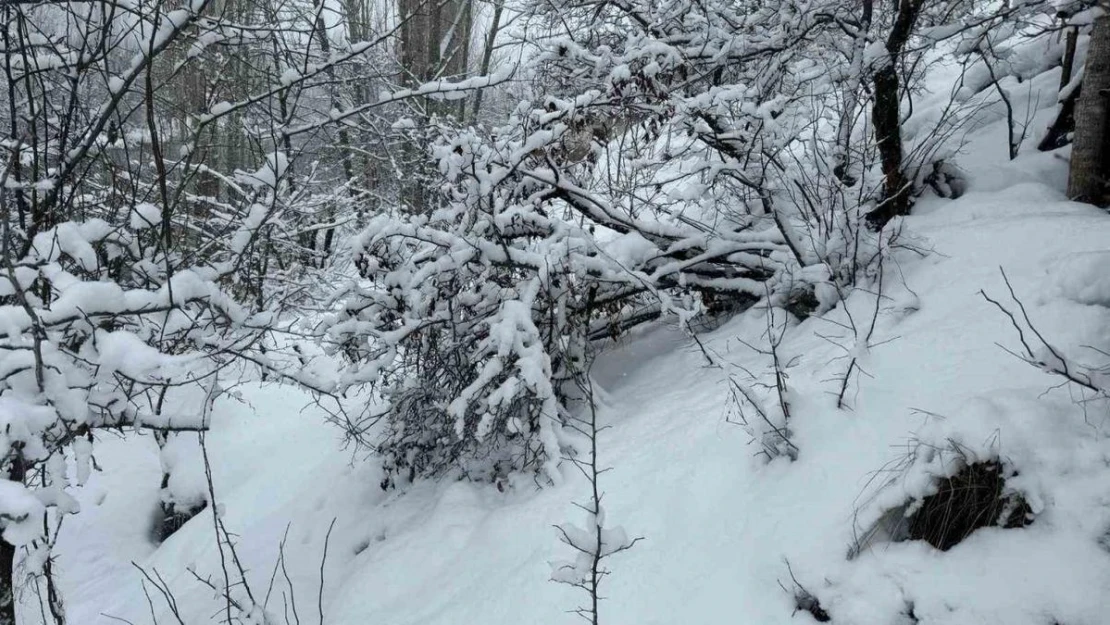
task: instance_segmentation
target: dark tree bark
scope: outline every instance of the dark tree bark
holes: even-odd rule
[[[1038,145],[1038,151],[1050,151],[1062,147],[1068,143],[1068,135],[1075,129],[1075,107],[1081,92],[1081,86],[1077,85],[1066,94],[1060,103],[1056,118],[1050,126],[1047,133]],[[1062,72],[1059,90],[1062,94],[1071,83],[1074,70],[1074,64],[1078,34],[1078,27],[1073,27],[1067,32],[1065,47],[1065,52],[1062,62]]]
[[[1110,205],[1110,16],[1102,16],[1095,21],[1092,31],[1083,78],[1083,88],[1076,104],[1075,119],[1075,131],[1070,166],[1068,194],[1072,199],[1105,207]]]
[[[1064,40],[1063,59],[1060,65],[1060,93],[1064,95],[1056,114],[1056,118],[1048,128],[1048,131],[1036,148],[1042,152],[1048,152],[1063,147],[1070,141],[1069,134],[1076,129],[1076,107],[1082,87],[1079,83],[1066,94],[1062,93],[1070,84],[1076,61],[1076,44],[1079,40],[1079,27],[1072,27],[1068,32],[1068,38]]]
[[[16,590],[14,580],[14,571],[16,546],[0,539],[0,625],[17,625],[15,608],[16,598]],[[22,454],[17,451],[12,460],[8,472],[8,479],[14,482],[22,484],[26,475],[26,469]]]
[[[868,224],[874,229],[879,230],[894,217],[908,214],[911,204],[911,185],[903,170],[903,147],[900,125],[900,96],[901,78],[898,72],[898,62],[911,35],[925,0],[899,0],[898,11],[885,45],[887,57],[873,76],[875,99],[872,112],[872,122],[878,146],[884,182],[883,198],[878,207],[867,215]]]
[[[1038,151],[1051,151],[1067,145],[1070,141],[1069,136],[1075,129],[1075,109],[1083,88],[1080,83],[1060,103],[1057,115],[1044,137],[1038,145]]]

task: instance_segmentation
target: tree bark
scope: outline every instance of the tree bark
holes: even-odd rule
[[[1038,145],[1038,150],[1043,152],[1057,149],[1069,144],[1069,137],[1075,128],[1075,110],[1078,99],[1082,92],[1081,84],[1077,84],[1060,104],[1055,118],[1044,137]]]
[[[1074,131],[1075,123],[1074,116],[1076,103],[1081,92],[1080,84],[1075,86],[1065,94],[1065,90],[1071,85],[1074,69],[1074,64],[1078,35],[1078,27],[1072,27],[1067,33],[1065,43],[1065,52],[1062,62],[1062,70],[1059,90],[1063,98],[1060,102],[1056,117],[1038,146],[1038,151],[1050,151],[1065,146],[1069,141],[1069,134]]]
[[[903,153],[900,129],[899,75],[892,63],[877,73],[874,78],[875,98],[872,114],[872,120],[878,146],[884,181],[883,199],[879,206],[868,215],[868,220],[875,229],[880,229],[894,217],[907,214],[910,208],[909,185],[902,168]]]
[[[491,26],[488,32],[478,74],[481,75],[488,75],[491,64],[494,48],[501,25],[501,21],[504,3],[503,0],[495,0]],[[471,119],[472,123],[477,123],[481,109],[483,97],[485,89],[479,89],[476,94]]]
[[[1102,16],[1095,21],[1092,31],[1083,78],[1083,88],[1076,104],[1075,119],[1075,131],[1070,166],[1068,193],[1070,198],[1104,207],[1110,206],[1110,16]]]
[[[399,0],[400,24],[400,57],[402,69],[401,83],[412,87],[434,80],[465,75],[468,69],[471,28],[471,0]],[[424,98],[419,101],[421,110],[416,119],[416,131],[404,147],[408,174],[401,182],[401,203],[408,212],[419,214],[434,211],[433,198],[429,192],[429,179],[435,172],[425,156],[427,148],[424,132],[433,117],[460,116],[465,113],[465,100],[461,103]]]
[[[0,539],[0,625],[16,625],[16,589],[14,579],[14,573],[16,546]],[[22,454],[17,452],[12,459],[8,474],[8,479],[19,484],[23,483],[26,473]]]
[[[1073,27],[1068,30],[1065,41],[1065,52],[1062,61],[1062,70],[1059,90],[1062,91],[1070,84],[1073,74],[1075,57],[1079,32],[1077,27]]]
[[[346,124],[340,124],[338,128],[338,134],[341,164],[345,184],[348,190],[348,195],[353,198],[358,195],[354,185],[355,174],[352,160],[351,139]],[[331,44],[323,16],[324,7],[321,0],[316,6],[316,19],[314,27],[317,32],[322,53],[325,58],[331,58]],[[337,80],[334,67],[329,66],[325,71],[330,83],[328,88],[329,96],[329,102],[331,110],[339,110],[342,106],[337,92],[339,80]],[[336,228],[333,224],[325,230],[319,262],[321,268],[326,267],[332,248]],[[333,208],[329,207],[323,214],[323,222],[328,223],[334,223],[336,216]]]
[[[908,214],[911,206],[911,185],[903,170],[903,147],[900,125],[900,77],[898,73],[898,64],[920,13],[924,0],[899,0],[897,14],[885,45],[887,54],[882,67],[875,72],[873,79],[875,98],[872,113],[872,122],[877,142],[884,181],[883,198],[878,207],[867,215],[868,224],[875,230],[879,230],[894,217]]]

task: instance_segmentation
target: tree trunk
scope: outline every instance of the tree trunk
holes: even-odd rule
[[[338,130],[339,147],[344,183],[347,187],[349,196],[353,198],[357,196],[358,192],[355,188],[355,173],[352,161],[351,139],[346,124],[340,124]],[[319,39],[322,53],[325,58],[331,58],[331,45],[323,15],[324,8],[322,4],[317,4],[315,28]],[[337,92],[339,82],[337,79],[334,67],[329,66],[325,71],[330,83],[328,88],[329,94],[329,102],[331,110],[340,110],[341,106],[340,96]],[[320,268],[326,267],[332,248],[336,227],[332,225],[325,229],[319,263]],[[330,223],[334,224],[336,217],[334,205],[329,203],[329,208],[324,211],[323,220],[325,224]]]
[[[1059,90],[1062,98],[1060,102],[1056,117],[1038,146],[1038,151],[1050,151],[1065,146],[1069,141],[1069,134],[1074,131],[1075,123],[1074,117],[1076,103],[1081,92],[1081,87],[1077,84],[1065,93],[1071,84],[1074,70],[1074,64],[1078,35],[1078,27],[1072,27],[1066,35],[1065,52],[1062,62],[1062,70]]]
[[[0,540],[0,625],[16,625],[16,589],[14,581],[14,571],[16,547],[4,540]],[[16,453],[11,462],[8,479],[17,483],[22,484],[26,474],[22,453]]]
[[[1070,136],[1075,130],[1075,110],[1078,99],[1082,92],[1081,80],[1065,97],[1059,104],[1057,115],[1042,140],[1038,145],[1038,150],[1043,152],[1055,150],[1068,144],[1070,140]]]
[[[1077,27],[1073,27],[1068,30],[1065,41],[1065,52],[1062,61],[1062,70],[1059,90],[1062,91],[1070,84],[1073,74],[1075,57],[1079,32]]]
[[[494,48],[501,25],[502,14],[504,4],[502,0],[495,0],[493,13],[490,26],[483,51],[481,62],[478,72],[479,75],[488,75],[491,64]],[[481,110],[482,102],[485,89],[479,89],[475,97],[471,119],[472,123],[477,123]]]
[[[403,74],[400,81],[407,86],[416,86],[429,81],[446,78],[457,78],[467,74],[471,31],[471,0],[400,0],[400,56]],[[434,169],[426,157],[427,145],[425,133],[433,117],[459,116],[464,110],[460,103],[424,98],[419,101],[421,114],[416,115],[416,130],[403,148],[408,174],[401,182],[401,202],[408,212],[419,214],[434,211],[433,196],[429,193],[430,179],[434,174]]]
[[[884,179],[884,190],[882,202],[867,215],[867,222],[875,230],[880,229],[894,217],[908,214],[911,206],[911,187],[903,169],[903,147],[900,129],[900,77],[898,73],[898,65],[925,0],[899,0],[898,11],[885,45],[887,55],[883,66],[876,71],[873,77],[875,99],[872,112],[872,123],[880,155],[880,162]]]
[[[0,575],[0,625],[16,625],[15,606],[14,567],[15,547],[5,541],[0,540],[0,567],[3,567],[3,571]]]
[[[893,217],[908,214],[910,206],[910,188],[902,168],[903,153],[900,126],[899,76],[893,64],[889,65],[875,74],[874,80],[875,98],[872,114],[872,121],[880,156],[880,162],[884,180],[884,188],[883,199],[880,205],[868,215],[868,220],[874,228],[880,229]]]
[[[1075,132],[1071,157],[1068,195],[1072,199],[1105,207],[1110,205],[1110,16],[1103,16],[1096,20],[1093,27],[1083,78],[1083,88],[1076,105],[1075,120]]]

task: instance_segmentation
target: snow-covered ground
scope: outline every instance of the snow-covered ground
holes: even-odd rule
[[[1063,198],[1067,164],[1060,155],[1035,153],[1031,139],[1019,160],[1007,162],[1004,126],[994,123],[977,132],[956,162],[968,173],[970,188],[959,200],[925,197],[904,224],[902,246],[887,262],[871,349],[854,345],[844,308],[868,324],[877,302],[862,290],[822,318],[810,318],[788,331],[780,350],[788,375],[796,459],[764,460],[731,409],[728,376],[769,376],[768,358],[749,349],[766,329],[763,311],[752,310],[699,338],[718,363],[712,367],[690,337],[664,323],[638,331],[604,353],[595,369],[605,430],[599,443],[608,521],[645,540],[611,560],[600,616],[605,625],[650,625],[812,622],[811,614],[794,611],[796,583],[815,595],[834,622],[849,625],[1054,625],[1096,625],[1110,621],[1110,452],[1105,407],[1005,351],[1021,347],[1009,321],[979,291],[1009,302],[1001,267],[1045,338],[1077,360],[1099,365],[1110,347],[1110,216]],[[220,399],[208,443],[216,495],[255,595],[281,621],[338,625],[506,625],[571,623],[582,596],[550,581],[551,563],[569,556],[552,526],[580,516],[572,502],[585,500],[587,484],[569,467],[561,484],[543,488],[522,477],[504,489],[463,482],[420,485],[384,493],[373,456],[343,447],[339,433],[296,388],[254,384],[240,388],[241,400]],[[198,515],[158,548],[149,539],[161,479],[157,449],[149,436],[103,441],[96,460],[105,469],[77,492],[83,511],[65,521],[56,552],[71,624],[152,623],[175,623],[162,596],[149,583],[145,597],[140,568],[171,587],[185,624],[218,622],[222,601],[192,575],[223,579],[211,514]],[[954,473],[960,453],[972,460],[996,458],[1020,474],[1007,483],[1024,494],[1036,518],[1022,529],[982,529],[944,553],[920,541],[876,543],[851,560],[850,548],[883,512],[928,493],[934,476]],[[850,354],[861,358],[862,374],[852,379],[843,410],[835,397]],[[1032,127],[1043,128],[1052,112],[1046,101]]]

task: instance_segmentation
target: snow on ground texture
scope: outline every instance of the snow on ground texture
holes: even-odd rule
[[[1014,328],[978,291],[1003,298],[1002,267],[1043,335],[1072,358],[1100,364],[1095,348],[1110,352],[1110,218],[1092,208],[1066,201],[1060,191],[1067,166],[1057,155],[1032,153],[1005,164],[1005,140],[993,130],[955,159],[971,178],[968,194],[954,201],[926,197],[904,225],[903,248],[885,264],[885,289],[871,350],[856,349],[866,373],[849,387],[846,410],[836,409],[835,391],[845,366],[845,306],[791,328],[781,348],[788,369],[797,460],[762,461],[744,428],[729,422],[728,375],[746,369],[766,375],[766,360],[741,344],[756,343],[765,323],[759,310],[744,314],[700,339],[727,364],[712,369],[689,338],[663,325],[639,331],[603,356],[595,369],[606,430],[599,444],[608,521],[646,539],[611,560],[600,616],[606,625],[649,625],[813,622],[808,613],[794,613],[792,576],[819,599],[836,624],[883,625],[918,622],[924,625],[1097,625],[1110,615],[1110,555],[1103,543],[1110,525],[1110,447],[1106,405],[1076,402],[1079,393],[1003,351],[1018,346]],[[570,557],[551,526],[580,519],[570,502],[585,500],[585,483],[567,468],[563,484],[541,490],[522,478],[504,489],[466,483],[420,484],[403,492],[382,493],[374,459],[341,447],[338,434],[296,389],[256,385],[243,388],[243,402],[220,400],[209,440],[217,497],[257,594],[265,594],[283,536],[286,565],[301,622],[317,623],[321,552],[329,525],[335,519],[324,575],[323,611],[329,625],[503,625],[572,623],[580,596],[550,581],[551,563]],[[210,512],[197,517],[156,549],[149,541],[149,526],[158,502],[159,464],[153,440],[134,437],[97,448],[104,469],[78,491],[82,511],[63,525],[58,563],[72,623],[152,622],[135,563],[166,578],[189,624],[214,622],[220,601],[191,577],[221,575]],[[888,509],[927,494],[932,478],[956,471],[954,446],[972,460],[1002,459],[1035,512],[1035,523],[1023,529],[981,529],[945,553],[919,541],[876,545],[849,560],[855,538]],[[846,304],[859,320],[868,318],[876,300],[859,291]],[[281,621],[289,585],[278,581],[268,606]],[[162,622],[172,622],[155,596]]]
[[[863,367],[869,375],[848,395],[852,410],[836,410],[830,378],[845,366],[836,347],[818,337],[839,331],[829,320],[811,319],[790,332],[782,350],[799,361],[790,371],[798,461],[763,464],[743,429],[727,422],[726,370],[705,367],[703,357],[682,334],[662,327],[639,333],[602,358],[597,371],[608,429],[601,442],[608,519],[647,539],[613,560],[602,616],[609,624],[792,623],[793,599],[779,585],[792,586],[785,562],[839,623],[896,624],[909,604],[922,624],[1100,624],[1110,608],[1110,556],[1098,543],[1110,524],[1110,448],[1100,407],[1089,405],[1086,417],[1065,388],[1040,396],[1057,381],[1006,354],[997,344],[1014,346],[1015,332],[977,292],[1001,293],[1003,266],[1042,332],[1073,354],[1083,345],[1110,347],[1110,290],[1105,287],[1110,220],[1092,208],[1064,201],[1060,193],[1042,184],[1026,183],[988,194],[973,191],[955,202],[936,200],[923,216],[907,219],[906,238],[928,254],[901,251],[888,271],[890,303],[883,303],[875,342]],[[378,622],[392,625],[570,623],[577,596],[548,580],[551,562],[567,557],[551,526],[575,516],[570,501],[586,495],[581,479],[539,491],[523,480],[507,491],[465,483],[416,486],[406,493],[381,493],[374,461],[340,449],[337,433],[313,411],[298,412],[306,399],[293,389],[272,386],[245,390],[246,404],[223,400],[211,442],[218,496],[256,587],[265,590],[282,537],[301,618],[315,623],[321,549],[330,519],[336,519],[325,576],[325,622],[340,625]],[[101,612],[143,624],[151,620],[132,560],[167,577],[191,622],[206,622],[220,604],[185,569],[216,576],[219,570],[209,514],[200,515],[156,550],[148,544],[146,525],[157,503],[158,465],[153,441],[115,441],[98,459],[107,470],[81,491],[83,512],[67,521],[58,552],[73,623],[109,623]],[[918,541],[879,546],[851,561],[846,557],[860,524],[910,496],[924,494],[924,481],[912,472],[878,493],[875,486],[892,476],[875,473],[904,455],[910,438],[941,446],[950,438],[985,458],[997,453],[1014,468],[1037,514],[1034,524],[1021,530],[981,530],[946,553]],[[702,339],[709,348],[750,369],[765,365],[736,339],[760,331],[750,312]],[[864,315],[874,301],[861,292],[848,303]],[[113,487],[123,482],[141,485],[138,490]]]

